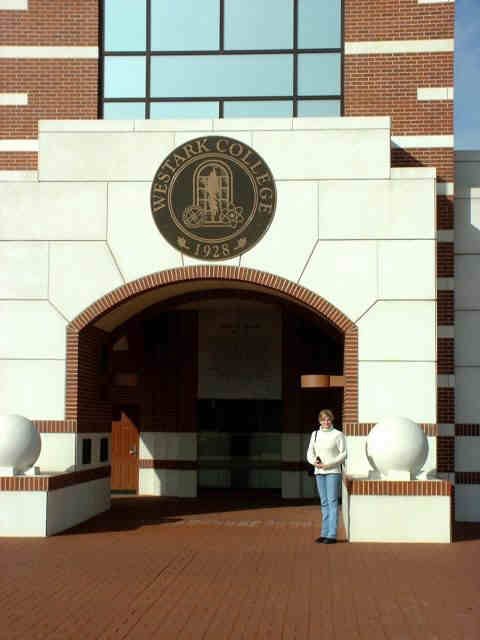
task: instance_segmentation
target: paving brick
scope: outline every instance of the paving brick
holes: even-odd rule
[[[28,640],[187,639],[316,639],[326,637],[377,640],[404,639],[471,640],[480,637],[480,622],[477,614],[480,583],[472,563],[480,554],[480,525],[458,525],[456,534],[458,542],[452,545],[414,544],[340,544],[328,546],[314,543],[320,528],[320,510],[315,501],[285,501],[266,495],[255,498],[238,495],[186,499],[115,497],[111,511],[63,534],[47,539],[3,539],[0,544],[0,606],[2,613],[0,640]]]

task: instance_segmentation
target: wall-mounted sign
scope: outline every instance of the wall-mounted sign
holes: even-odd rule
[[[202,260],[225,260],[243,253],[259,241],[268,228],[273,218],[276,202],[276,193],[274,179],[264,160],[251,148],[244,143],[230,138],[214,136],[193,139],[176,148],[163,162],[154,177],[151,190],[151,208],[156,225],[168,242],[183,253]]]

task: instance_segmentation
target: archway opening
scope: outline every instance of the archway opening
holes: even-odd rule
[[[138,489],[133,464],[137,451],[139,464],[160,469],[183,470],[196,456],[197,488],[200,493],[230,490],[281,493],[284,435],[307,434],[315,427],[318,409],[331,406],[341,426],[343,409],[343,388],[300,388],[301,375],[321,372],[332,375],[343,375],[343,336],[324,320],[294,303],[256,292],[213,290],[174,297],[149,307],[120,325],[111,333],[108,354],[109,381],[107,395],[114,412],[112,427],[112,488],[121,491]]]
[[[337,425],[356,419],[356,327],[332,306],[305,289],[278,279],[275,287],[239,279],[240,269],[235,269],[236,279],[192,278],[191,269],[182,269],[180,282],[156,286],[152,276],[142,292],[137,280],[122,296],[115,292],[98,302],[71,323],[69,330],[69,359],[67,386],[67,408],[80,433],[111,433],[112,489],[143,494],[189,496],[218,491],[278,492],[285,497],[309,497],[304,484],[306,443],[320,408],[331,407],[337,416]],[[301,375],[320,373],[332,376],[345,376],[345,388],[301,388]],[[250,280],[267,275],[249,271]]]

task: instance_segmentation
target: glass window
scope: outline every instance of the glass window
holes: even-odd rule
[[[325,117],[323,116],[333,117],[341,115],[340,102],[339,100],[299,100],[297,104],[297,115],[300,117]]]
[[[342,0],[104,0],[103,114],[105,118],[116,119],[171,118],[216,118],[221,114],[226,117],[291,117],[295,103],[297,116],[339,115],[341,111],[341,74]],[[297,44],[300,52],[294,52],[294,24],[297,24]]]
[[[155,102],[151,104],[150,117],[155,119],[172,118],[180,119],[183,118],[219,118],[219,111],[218,102],[169,102],[161,103]]]
[[[293,0],[225,0],[225,48],[237,50],[248,49],[291,49],[293,45]]]
[[[145,96],[145,58],[141,56],[130,57],[116,56],[114,57],[107,57],[105,60],[104,85],[104,93],[106,98],[132,98]]]
[[[92,460],[92,439],[90,438],[84,438],[82,441],[82,464],[91,464]]]
[[[219,96],[279,96],[293,94],[293,55],[274,55],[185,56],[161,56],[152,58],[151,91],[152,97],[166,97],[187,96],[196,97]]]
[[[126,102],[124,103],[104,103],[104,119],[145,119],[145,102]]]
[[[105,39],[104,46],[106,51],[144,51],[146,46],[146,4],[145,0],[105,0],[104,9],[105,13],[104,20],[105,27],[104,29]]]
[[[341,60],[340,54],[334,53],[317,53],[313,54],[298,54],[298,91],[299,95],[339,95],[341,90],[340,64]]]
[[[298,48],[339,48],[341,45],[341,0],[298,0]]]
[[[159,0],[152,0],[151,17],[151,46],[153,51],[176,51],[215,50],[219,48],[219,0]]]
[[[100,439],[100,444],[99,461],[102,462],[108,462],[109,456],[109,441],[108,437],[105,437]]]
[[[224,104],[224,117],[291,117],[293,112],[293,105],[292,101],[226,101]]]

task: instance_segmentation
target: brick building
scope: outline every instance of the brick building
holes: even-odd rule
[[[304,471],[304,445],[319,407],[332,405],[349,440],[349,473],[369,475],[364,442],[373,425],[387,415],[405,415],[421,425],[430,445],[421,480],[389,485],[390,496],[454,495],[458,520],[479,520],[480,418],[476,387],[479,362],[474,333],[477,304],[471,283],[477,269],[478,241],[468,232],[477,156],[462,157],[458,258],[455,256],[453,108],[454,3],[450,0],[268,0],[252,3],[230,0],[172,3],[155,0],[74,1],[6,0],[0,3],[0,179],[3,343],[0,412],[22,414],[34,421],[43,438],[40,470],[73,473],[72,483],[108,482],[111,463],[113,488],[156,494],[194,496],[200,490],[228,487],[281,490],[285,497],[305,497],[313,492]],[[231,255],[231,244],[219,241],[218,255],[207,255],[196,231],[186,231],[181,245],[165,238],[148,202],[154,174],[170,157],[188,165],[190,139],[237,157],[256,154],[274,176],[277,210],[254,243]],[[388,489],[381,483],[355,491],[383,495]],[[301,387],[302,375],[316,375],[315,387]],[[455,288],[462,294],[455,318]]]

